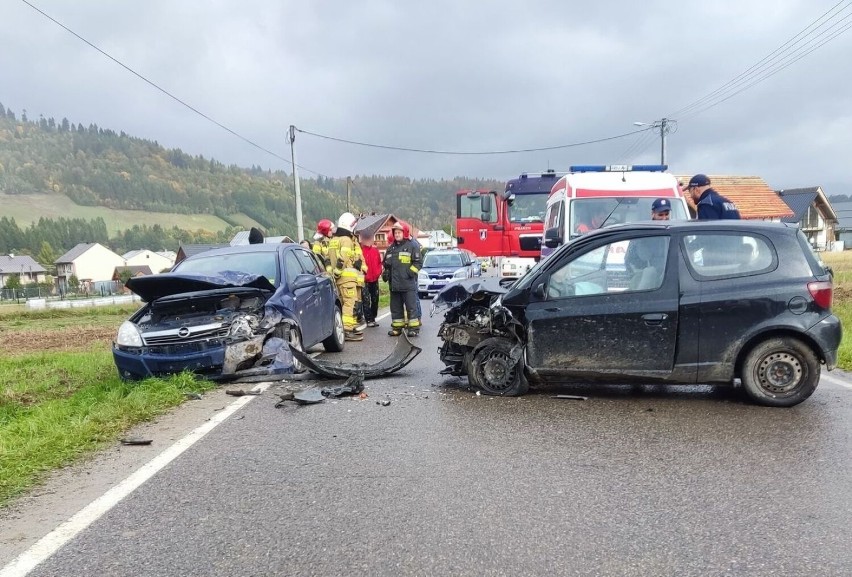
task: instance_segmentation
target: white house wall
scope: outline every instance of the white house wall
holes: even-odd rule
[[[123,258],[100,244],[96,244],[87,251],[75,259],[73,263],[74,273],[79,280],[90,280],[94,282],[103,281],[111,281],[115,268],[125,266],[125,262]]]
[[[174,261],[169,259],[150,250],[144,250],[130,259],[126,259],[126,266],[149,266],[151,270],[154,274],[161,272],[165,269],[169,269],[174,265]]]

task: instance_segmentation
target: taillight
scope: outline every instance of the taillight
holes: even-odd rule
[[[833,293],[832,281],[816,281],[814,282],[809,282],[807,285],[809,291],[816,304],[822,308],[826,309],[830,309],[832,303]]]

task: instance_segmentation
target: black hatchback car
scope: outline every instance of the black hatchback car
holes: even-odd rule
[[[595,231],[562,247],[507,289],[468,281],[436,295],[435,304],[450,304],[440,331],[445,374],[468,375],[470,382],[488,394],[517,395],[525,392],[531,382],[654,382],[692,384],[714,383],[731,384],[738,378],[748,395],[759,404],[790,407],[810,397],[819,382],[821,368],[834,369],[842,333],[840,320],[831,313],[832,275],[813,252],[804,234],[793,225],[750,221],[635,223]]]

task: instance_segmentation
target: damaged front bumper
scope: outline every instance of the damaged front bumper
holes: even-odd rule
[[[365,378],[375,378],[394,373],[408,364],[423,350],[410,342],[404,331],[398,338],[394,349],[390,355],[378,363],[373,364],[363,363],[338,363],[315,359],[297,349],[292,351],[293,356],[311,371],[328,378],[347,378],[353,375],[359,375]]]
[[[287,342],[280,338],[256,335],[246,339],[230,341],[221,340],[205,343],[188,352],[176,351],[161,347],[123,347],[113,344],[113,357],[120,376],[125,379],[132,380],[163,376],[188,371],[215,381],[226,381],[261,375],[273,376],[293,374],[293,357]]]

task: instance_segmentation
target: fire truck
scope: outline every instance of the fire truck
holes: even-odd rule
[[[461,190],[456,193],[457,216],[456,225],[458,246],[471,251],[479,257],[489,257],[495,259],[499,277],[520,277],[540,258],[544,219],[548,197],[552,188],[561,174],[549,170],[542,173],[524,174],[507,182],[503,192],[483,190]]]

